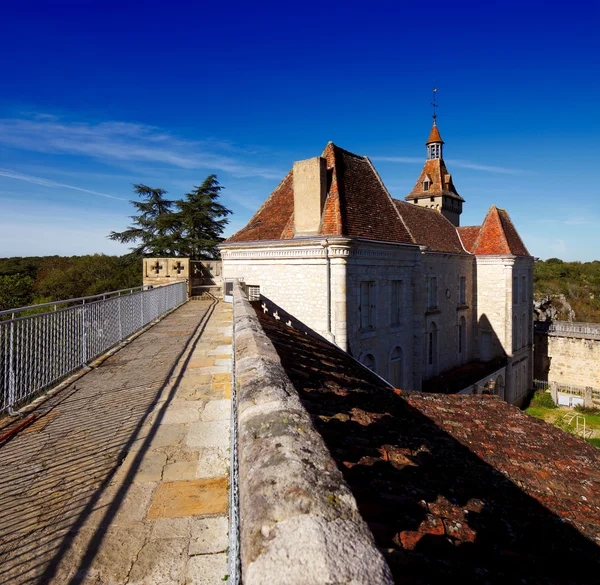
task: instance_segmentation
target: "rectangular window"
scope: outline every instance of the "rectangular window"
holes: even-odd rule
[[[461,305],[465,305],[466,303],[466,277],[460,277],[459,282],[459,304]]]
[[[428,277],[428,304],[427,308],[432,309],[437,308],[437,277]]]
[[[524,303],[526,302],[526,293],[527,283],[526,276],[522,276],[521,283],[521,302]]]
[[[513,287],[512,296],[513,304],[517,304],[518,302],[518,296],[519,280],[517,276],[513,276]]]
[[[374,328],[375,306],[375,283],[372,281],[365,281],[360,284],[361,294],[360,304],[361,320],[361,330],[368,330]]]
[[[403,281],[399,280],[395,280],[391,282],[391,320],[390,324],[393,326],[397,326],[401,324],[402,312],[402,303]]]

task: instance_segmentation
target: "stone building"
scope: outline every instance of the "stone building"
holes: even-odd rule
[[[332,342],[400,389],[421,390],[426,381],[428,389],[450,392],[468,392],[493,380],[497,393],[511,403],[519,402],[531,385],[533,261],[506,212],[492,206],[481,226],[458,227],[464,199],[458,194],[443,159],[443,142],[435,121],[427,144],[427,159],[413,191],[403,201],[392,197],[369,159],[347,151],[330,142],[320,156],[297,162],[244,228],[221,244],[224,282],[241,279],[251,291]]]

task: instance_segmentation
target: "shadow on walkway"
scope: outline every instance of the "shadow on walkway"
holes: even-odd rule
[[[52,583],[75,537],[86,525],[92,514],[101,517],[91,532],[89,542],[70,585],[81,582],[96,556],[108,529],[132,487],[132,481],[176,392],[186,365],[217,303],[188,302],[108,359],[100,366],[43,404],[44,414],[32,425],[0,447],[0,584]],[[137,454],[116,491],[103,507],[99,506],[116,471],[131,450]]]

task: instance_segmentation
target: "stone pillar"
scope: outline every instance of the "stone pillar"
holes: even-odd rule
[[[556,405],[557,403],[558,405],[558,383],[556,382],[551,382],[550,385],[550,391],[552,398]]]
[[[586,388],[585,386],[584,397],[584,407],[587,408],[592,408],[594,407],[593,400],[592,387],[587,386]]]

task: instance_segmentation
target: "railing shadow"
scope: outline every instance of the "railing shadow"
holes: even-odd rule
[[[172,326],[163,321],[106,361],[96,371],[104,373],[102,378],[93,378],[95,371],[74,384],[86,387],[75,392],[66,389],[44,403],[45,414],[33,424],[38,426],[17,436],[10,443],[0,446],[0,584],[50,583],[56,580],[57,572],[81,530],[89,525],[90,535],[69,585],[73,585],[84,580],[106,536],[107,531],[133,484],[132,480],[138,471],[180,383],[183,372],[217,304],[211,301],[201,318],[191,331],[173,317],[173,323],[180,328],[170,333],[185,336],[185,343],[172,343],[166,348],[152,342],[153,333]],[[136,375],[127,383],[111,382],[121,363],[125,368],[128,361],[136,361]],[[136,455],[116,486],[113,480],[128,453],[133,451]],[[52,443],[52,437],[61,437],[61,452]]]
[[[477,397],[449,397],[395,394],[375,376],[351,360],[339,348],[290,329],[263,314],[255,304],[255,309],[289,376],[342,473],[391,568],[397,583],[595,583],[600,567],[600,548],[563,518],[572,518],[593,537],[600,538],[600,516],[593,501],[586,504],[582,481],[600,481],[581,462],[556,460],[556,465],[574,465],[567,475],[554,466],[552,455],[556,446],[536,444],[540,455],[523,452],[522,428],[511,432],[510,412],[516,417],[526,416],[496,399]],[[542,424],[531,419],[531,434],[547,432]],[[525,490],[537,493],[553,510],[543,505]],[[589,471],[588,476],[579,476],[577,468]],[[576,443],[570,452],[585,448]],[[595,453],[586,451],[586,458]]]

